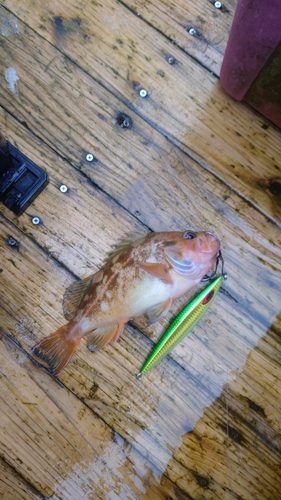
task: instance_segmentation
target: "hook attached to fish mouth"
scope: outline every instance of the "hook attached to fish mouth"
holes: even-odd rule
[[[222,269],[221,274],[223,278],[223,280],[226,280],[227,278],[227,274],[228,273],[224,272],[224,259],[223,259],[221,250],[219,250],[218,255],[216,261],[215,268],[214,272],[210,275],[208,275],[206,274],[201,280],[201,282],[205,282],[210,280],[214,278],[216,276],[219,263],[220,261],[222,265]]]

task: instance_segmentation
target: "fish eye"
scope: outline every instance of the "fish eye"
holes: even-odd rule
[[[183,237],[186,239],[194,239],[196,237],[196,233],[189,231],[185,231],[187,232],[183,233]]]

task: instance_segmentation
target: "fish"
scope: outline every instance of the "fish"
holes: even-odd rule
[[[185,306],[168,327],[146,360],[136,377],[139,379],[163,359],[166,355],[170,353],[174,347],[180,343],[192,330],[202,317],[207,311],[214,300],[222,284],[223,280],[227,279],[226,273],[224,273],[213,280],[202,290]]]
[[[88,346],[91,351],[99,350],[109,343],[114,344],[122,333],[127,322],[146,312],[150,325],[167,314],[174,300],[190,290],[194,286],[199,283],[204,276],[213,269],[220,251],[220,241],[212,232],[204,231],[195,232],[188,230],[183,232],[157,232],[132,234],[118,243],[109,254],[107,260],[98,272],[84,279],[75,282],[66,289],[63,300],[63,310],[67,323],[32,347],[32,355],[46,365],[52,375],[58,375],[69,362],[82,337],[86,337]]]

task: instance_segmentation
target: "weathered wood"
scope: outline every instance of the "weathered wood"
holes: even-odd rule
[[[221,9],[215,8],[213,0],[204,1],[188,2],[184,0],[175,0],[171,1],[155,0],[154,1],[122,0],[122,3],[128,6],[155,28],[207,68],[217,75],[219,75],[221,65],[225,49],[237,2],[237,0],[228,0],[221,2]],[[197,33],[193,36],[189,35],[190,28],[194,28]]]
[[[230,101],[219,89],[216,78],[168,40],[178,24],[201,22],[203,36],[210,40],[208,28],[218,37],[228,16],[221,11],[208,27],[208,15],[215,11],[211,2],[139,2],[140,19],[121,2],[50,3],[34,7],[28,0],[5,3],[20,19],[0,7],[1,37],[0,56],[3,67],[15,67],[20,78],[15,95],[0,74],[0,133],[50,174],[50,184],[19,219],[0,205],[0,311],[2,334],[0,342],[0,458],[0,472],[8,471],[7,499],[27,496],[31,484],[29,498],[78,499],[207,499],[277,500],[280,490],[280,399],[281,395],[280,292],[280,230],[267,216],[278,218],[278,210],[266,184],[279,173],[274,159],[280,152],[280,134],[244,106]],[[61,305],[64,290],[76,276],[84,277],[100,267],[110,246],[126,233],[148,228],[155,230],[202,228],[215,231],[221,239],[229,280],[206,316],[194,330],[167,358],[139,381],[134,377],[155,342],[188,297],[178,300],[167,317],[146,330],[144,316],[128,326],[117,344],[91,354],[82,340],[70,365],[55,380],[30,360],[30,346],[64,323]],[[180,28],[175,42],[214,71],[218,66],[225,41],[204,51],[204,39],[194,39],[194,47],[183,47],[191,37]],[[148,99],[141,100],[133,83],[138,82],[148,90]],[[38,214],[44,223],[36,227],[31,224],[31,216]],[[121,127],[125,114],[133,120],[132,128]],[[195,158],[201,158],[201,165],[175,147],[176,143]],[[167,53],[178,59],[175,65],[167,64]],[[86,152],[95,155],[92,164],[85,161]],[[58,188],[62,182],[70,188],[65,195]],[[136,8],[135,0],[126,0],[127,7]],[[8,245],[10,236],[19,244]]]
[[[280,374],[280,340],[281,324],[279,315],[276,320],[256,348],[251,351],[241,372],[237,374],[235,380],[230,381],[218,399],[208,408],[193,430],[182,437],[183,443],[174,455],[168,466],[173,470],[173,461],[178,460],[187,468],[196,468],[198,475],[197,482],[205,487],[204,498],[214,498],[216,481],[221,484],[221,475],[228,469],[228,479],[223,484],[230,497],[247,498],[246,489],[252,490],[249,497],[260,499],[265,497],[271,500],[279,499],[281,486],[280,473],[280,419],[276,417],[276,401],[280,400],[281,385],[276,379]],[[177,483],[180,487],[186,479],[185,477]],[[275,345],[275,350],[268,349],[269,345]],[[274,398],[267,394],[270,389]],[[256,467],[258,461],[261,465]]]
[[[185,161],[184,156],[171,158],[174,163],[165,163],[167,172],[163,172],[161,178],[165,183],[164,190],[169,194],[170,206],[161,195],[161,191],[153,197],[144,195],[143,217],[153,224],[153,229],[175,229],[188,227],[184,207],[189,202],[189,217],[192,222],[192,227],[202,227],[215,230],[222,241],[230,277],[227,287],[231,296],[235,299],[232,306],[230,300],[224,307],[232,311],[233,327],[238,333],[241,321],[247,324],[248,320],[243,318],[245,311],[250,315],[254,325],[252,334],[244,334],[250,348],[263,333],[263,326],[258,323],[257,319],[261,315],[263,322],[269,322],[279,308],[278,285],[278,275],[276,271],[280,269],[279,245],[280,233],[278,229],[246,204],[207,172],[203,172],[205,180],[204,187],[198,183],[199,169],[194,162],[178,164],[179,160]],[[35,150],[41,152],[34,154],[34,138],[29,134],[11,118],[2,114],[2,124],[9,139],[24,148],[25,153],[41,166],[47,168],[52,182],[34,204],[19,220],[15,220],[21,230],[38,241],[41,246],[78,276],[85,276],[95,271],[101,265],[110,246],[127,231],[145,230],[137,221],[84,180],[83,176],[74,170],[72,173],[67,163],[61,160],[57,166],[54,154],[38,140]],[[159,325],[155,325],[146,332],[156,338],[167,323],[164,319]],[[58,191],[59,179],[71,187],[69,195],[65,196]],[[34,213],[42,219],[43,225],[34,227],[31,223],[31,217]],[[58,294],[62,297],[64,288],[69,284],[64,281],[56,287]],[[154,206],[158,211],[160,222],[154,219],[153,214]],[[192,200],[200,196],[200,209]],[[269,301],[264,300],[264,290],[268,290]],[[146,320],[142,319],[136,323],[143,328]],[[173,220],[173,226],[168,226],[168,220]],[[180,308],[181,300],[173,311]],[[136,188],[132,180],[131,191]],[[249,296],[253,304],[249,309]],[[241,305],[236,309],[235,301]],[[253,248],[258,258],[253,256]],[[273,266],[271,271],[267,265]],[[153,184],[157,182],[154,177]]]
[[[19,218],[1,204],[1,212],[18,226],[26,234],[37,241],[48,255],[55,257],[57,261],[66,266],[71,272],[80,277],[96,272],[105,259],[107,254],[121,237],[125,237],[127,233],[132,233],[140,231],[149,231],[136,218],[131,215],[110,197],[92,184],[90,180],[78,171],[70,166],[68,162],[55,155],[53,151],[33,135],[27,134],[24,128],[0,109],[0,129],[3,135],[13,143],[29,157],[35,164],[48,171],[50,181],[47,187],[26,212]],[[37,226],[32,224],[32,218],[35,215],[40,216],[41,225]],[[66,184],[68,188],[67,193],[61,193],[59,189],[61,184]]]
[[[186,369],[185,371],[168,359],[139,383],[134,376],[150,348],[144,338],[137,332],[127,329],[127,333],[115,348],[110,347],[94,355],[89,354],[83,342],[73,363],[61,374],[61,381],[81,398],[112,428],[124,439],[158,470],[158,476],[164,474],[173,481],[181,483],[177,478],[185,477],[183,490],[190,495],[191,482],[195,492],[199,485],[195,466],[189,474],[190,464],[184,467],[181,460],[173,462],[172,468],[167,466],[174,454],[186,429],[192,429],[205,407],[209,405],[219,393],[225,381],[227,365],[233,369],[243,366],[245,355],[263,333],[263,324],[272,314],[272,305],[275,301],[277,311],[279,293],[274,291],[274,274],[267,270],[267,278],[270,282],[270,300],[267,304],[267,313],[261,303],[253,305],[248,309],[248,318],[241,317],[247,305],[246,298],[236,296],[238,304],[232,307],[230,300],[222,296],[213,321],[208,319],[208,341],[204,333],[204,325],[200,326],[203,344],[192,346],[193,340],[187,339],[186,345],[173,354]],[[15,230],[14,226],[4,220],[1,225],[3,261],[2,283],[4,287],[2,319],[6,331],[16,336],[22,345],[27,349],[39,338],[38,332],[44,332],[46,323],[51,330],[57,327],[62,317],[59,297],[70,273],[62,268],[57,268],[57,264],[32,243],[27,237]],[[222,341],[225,335],[227,316],[231,310],[234,316],[231,326],[232,343],[228,337],[225,353],[220,347],[217,358],[218,338]],[[17,251],[6,244],[9,235],[20,243]],[[277,393],[267,386],[267,393],[273,408]],[[221,488],[227,479],[214,486],[217,495],[222,495]],[[40,297],[40,307],[33,308],[34,297]],[[10,284],[15,282],[22,283],[23,288],[11,288]],[[27,287],[23,286],[26,274],[29,278]],[[257,309],[260,315],[259,322],[255,324]],[[247,259],[248,277],[252,267]],[[28,319],[24,312],[28,305],[29,311]],[[182,358],[183,352],[188,352],[188,358]],[[249,313],[253,323],[249,329]],[[259,287],[256,281],[257,288],[255,301],[259,293]],[[207,340],[206,353],[202,349]],[[237,325],[235,328],[235,315],[237,315]],[[254,266],[260,266],[255,259]],[[227,478],[227,468],[223,469]],[[258,469],[262,466],[255,462]]]
[[[122,451],[135,469],[146,470],[148,462],[158,479],[164,474],[166,494],[168,478],[193,499],[200,492],[204,493],[204,498],[223,497],[225,488],[250,499],[263,492],[264,498],[273,499],[279,487],[278,468],[280,464],[279,450],[280,434],[279,409],[275,403],[280,397],[280,366],[275,365],[280,359],[280,323],[276,322],[264,341],[260,341],[259,349],[251,353],[241,374],[229,382],[229,391],[222,401],[209,405],[216,395],[205,390],[203,382],[188,371],[184,371],[169,358],[140,382],[134,376],[148,347],[147,341],[136,331],[129,329],[117,346],[92,355],[82,345],[72,365],[59,377],[70,390],[79,395],[92,410],[117,433],[116,437],[118,452],[111,449],[111,438],[103,436],[103,446],[114,456]],[[44,464],[44,475],[39,485],[34,465],[23,460],[26,440],[30,446],[30,435],[15,433],[16,441],[9,442],[12,449],[20,457],[9,456],[10,463],[44,495],[49,487],[59,496],[64,487],[69,491],[69,499],[88,490],[79,483],[80,466],[74,466],[78,459],[84,465],[88,481],[97,473],[95,468],[89,468],[89,459],[85,459],[85,439],[89,440],[88,423],[80,431],[80,442],[76,444],[79,417],[73,417],[73,411],[93,417],[83,405],[71,395],[48,378],[43,371],[35,368],[19,350],[4,337],[5,350],[1,350],[2,394],[7,394],[1,408],[1,425],[5,427],[4,415],[12,415],[4,403],[11,408],[16,397],[16,414],[23,423],[22,432],[29,434],[28,415],[32,408],[32,428],[38,437],[29,455],[36,458],[36,466],[40,468],[40,442],[44,440],[44,462],[52,460],[49,465]],[[29,293],[37,297],[43,289],[40,276],[34,273],[34,283],[30,281],[24,297],[20,300],[21,291],[5,287],[5,304],[1,316],[7,331],[14,334],[27,349],[40,326],[41,316],[36,313],[37,324],[24,324],[22,313],[16,311],[13,318],[15,294],[21,307],[30,302]],[[8,223],[3,223],[9,233],[22,244],[19,248],[20,259],[10,258],[4,246],[4,256],[9,258],[2,273],[8,285],[14,281],[12,277],[16,262],[18,282],[23,281],[23,273],[31,277],[31,270],[43,258],[38,248]],[[60,417],[50,400],[62,411],[64,433],[71,433],[68,439],[67,460],[61,453],[57,471],[59,479],[53,476],[49,468],[56,459],[51,437],[61,444],[50,425],[62,426]],[[45,268],[48,300],[53,303],[52,310],[44,320],[49,324],[59,311],[61,305],[52,298],[57,291],[50,284],[65,271],[49,258]],[[225,397],[228,397],[230,438],[226,436]],[[237,359],[233,359],[235,348],[230,343],[229,366],[237,366]],[[137,475],[139,488],[147,488],[146,480]],[[116,472],[113,481],[116,489],[120,488],[120,477]],[[5,447],[0,451],[4,454],[7,446],[7,434],[2,432]],[[220,375],[220,383],[227,381],[226,369]],[[48,394],[45,402],[36,384]],[[218,373],[209,369],[209,378],[218,377]],[[41,310],[45,309],[44,295],[41,301]],[[76,418],[75,431],[69,426]],[[150,492],[146,491],[146,498],[153,498]],[[47,422],[51,411],[53,421]],[[128,476],[128,471],[123,471],[124,478]],[[249,424],[245,422],[245,410]],[[202,417],[203,409],[209,406]],[[248,465],[247,475],[244,460]],[[94,436],[100,436],[100,429]],[[48,411],[42,411],[45,405]]]
[[[4,500],[43,500],[43,497],[36,492],[29,484],[24,481],[22,477],[15,472],[7,463],[0,458],[0,498]]]
[[[34,366],[24,353],[3,335],[0,344],[1,374],[0,443],[1,453],[23,477],[27,479],[43,496],[64,500],[118,498],[138,498],[165,499],[167,495],[176,500],[175,490],[181,491],[165,478],[165,492],[147,470],[145,460],[126,446],[123,439],[115,433],[69,391],[55,383],[47,374]]]
[[[136,117],[135,112],[184,149],[204,167],[212,171],[242,193],[252,203],[274,218],[280,220],[280,207],[268,189],[269,183],[280,171],[279,159],[280,147],[279,132],[243,104],[232,101],[220,88],[215,77],[206,71],[144,22],[119,4],[113,4],[107,0],[102,7],[94,5],[88,10],[77,4],[69,5],[66,20],[79,18],[80,28],[64,30],[59,51],[19,22],[20,35],[4,39],[0,54],[3,64],[7,55],[17,70],[20,78],[18,85],[19,92],[17,96],[7,89],[7,84],[2,77],[1,104],[23,122],[27,122],[29,127],[37,129],[37,133],[61,154],[72,162],[81,165],[85,151],[92,151],[98,161],[96,165],[97,172],[102,178],[98,184],[111,192],[121,189],[115,178],[116,161],[118,157],[118,167],[125,165],[125,178],[129,175],[127,164],[138,169],[140,162],[151,169],[155,167],[149,164],[151,156],[147,155],[151,141],[150,133],[145,133],[145,123]],[[43,24],[39,12],[31,8],[27,0],[12,9],[35,30],[40,31],[39,25],[45,28],[39,32],[48,40],[59,45],[54,36],[54,15],[63,15],[63,9],[57,1],[54,6],[49,4],[49,12]],[[134,130],[125,130],[116,124],[117,112],[126,112],[133,118]],[[136,144],[129,139],[140,126],[143,140]],[[167,53],[171,53],[178,61],[177,65],[170,66],[165,59]],[[138,94],[138,86],[144,86],[148,92],[148,98],[142,99]],[[103,86],[118,97],[119,102],[96,83],[102,81]],[[97,55],[97,46],[103,55],[103,63]],[[127,33],[126,26],[134,26],[133,33]],[[108,148],[108,136],[111,136],[112,148]],[[128,198],[127,185],[123,197]],[[120,105],[120,100],[130,108]],[[82,36],[89,33],[89,40]],[[116,26],[112,29],[112,18]]]

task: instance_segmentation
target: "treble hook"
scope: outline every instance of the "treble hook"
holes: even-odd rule
[[[222,276],[225,281],[227,278],[227,274],[228,273],[224,272],[224,260],[222,256],[221,250],[219,250],[218,256],[217,256],[215,268],[214,272],[210,275],[205,275],[201,280],[201,282],[205,282],[210,280],[214,278],[216,276],[219,263],[220,261],[222,265]]]

